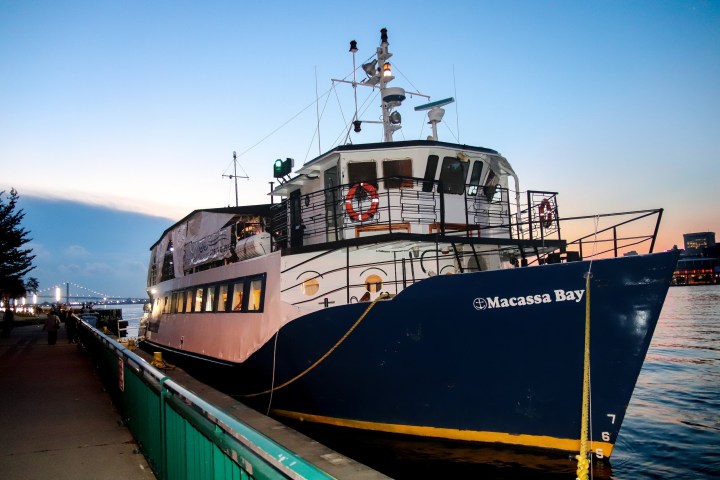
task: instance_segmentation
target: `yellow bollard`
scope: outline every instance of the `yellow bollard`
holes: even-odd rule
[[[151,365],[161,369],[174,369],[175,367],[163,361],[161,352],[153,352],[153,360],[151,361]]]

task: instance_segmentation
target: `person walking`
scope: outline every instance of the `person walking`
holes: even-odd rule
[[[2,332],[1,336],[5,338],[9,337],[11,331],[13,327],[14,317],[14,312],[11,310],[9,304],[6,308],[3,318]]]
[[[71,310],[68,310],[66,314],[65,326],[67,335],[68,343],[76,343],[77,322]]]
[[[56,315],[55,310],[51,310],[47,315],[46,322],[42,329],[48,331],[48,345],[55,345],[57,340],[58,331],[60,327],[60,318]]]

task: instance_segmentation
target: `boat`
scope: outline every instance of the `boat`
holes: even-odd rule
[[[285,421],[398,438],[477,445],[498,444],[581,454],[584,443],[595,458],[610,458],[678,260],[678,251],[653,252],[663,209],[568,217],[561,217],[558,192],[520,189],[519,179],[508,160],[494,149],[439,140],[437,128],[452,97],[434,101],[422,94],[388,86],[392,77],[387,31],[383,28],[375,59],[356,69],[352,80],[340,80],[355,90],[369,88],[380,96],[382,141],[363,144],[346,142],[296,167],[291,157],[273,161],[273,185],[269,204],[197,209],[164,231],[150,250],[147,290],[151,307],[143,324],[143,349],[162,352],[182,367],[263,413]],[[413,110],[426,117],[433,131],[426,139],[394,141],[393,134],[403,126],[398,109],[409,96],[424,102]],[[571,240],[561,235],[576,223],[589,221],[593,228]],[[374,126],[356,114],[347,127],[349,133]],[[357,42],[350,45],[354,65]],[[629,248],[648,248],[642,255]]]

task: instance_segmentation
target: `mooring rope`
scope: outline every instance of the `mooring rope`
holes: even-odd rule
[[[576,458],[578,462],[577,471],[577,480],[587,480],[589,471],[588,446],[589,413],[590,391],[590,281],[592,277],[591,269],[592,265],[591,260],[588,272],[585,274],[586,282],[586,293],[584,348],[583,377],[582,406],[581,419],[580,450]]]
[[[379,300],[389,298],[390,294],[386,293],[382,293],[373,301],[359,318],[337,342],[321,357],[305,370],[282,384],[264,391],[250,394],[238,395],[246,398],[258,396],[276,391],[289,385],[307,374],[321,363],[335,350],[339,347],[362,321]],[[274,377],[274,367],[273,369],[273,379]]]

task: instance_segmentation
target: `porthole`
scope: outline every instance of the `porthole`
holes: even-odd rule
[[[367,291],[372,293],[376,293],[380,291],[382,287],[382,278],[375,274],[373,274],[368,276],[365,280],[365,284]]]
[[[310,279],[306,280],[302,283],[301,288],[303,294],[309,296],[315,295],[319,289],[319,282],[315,277]]]

